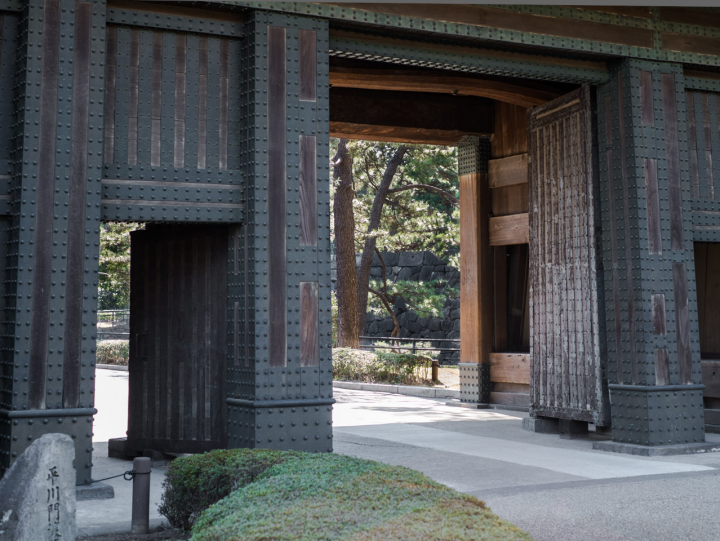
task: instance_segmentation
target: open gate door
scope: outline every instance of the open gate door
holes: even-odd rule
[[[226,225],[148,224],[147,228],[131,233],[131,271],[128,450],[138,452],[148,449],[170,453],[199,453],[226,446],[225,363],[227,343],[226,312],[227,308],[228,230]]]
[[[598,197],[595,193],[595,177],[592,152],[593,130],[590,88],[584,87],[539,107],[530,109],[528,115],[529,142],[530,298],[531,414],[538,416],[585,421],[604,426],[607,422],[608,402],[603,373],[604,354],[598,308],[602,260],[598,251],[597,227],[599,223]]]

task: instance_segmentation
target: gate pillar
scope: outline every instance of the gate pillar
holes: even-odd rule
[[[690,204],[685,95],[682,66],[673,64],[626,60],[616,67],[609,82],[598,89],[598,130],[608,366],[613,442],[598,443],[595,447],[618,451],[652,453],[648,447],[675,445],[699,447],[705,439],[691,213]],[[631,446],[646,446],[641,452]]]
[[[75,464],[78,484],[90,482],[92,462],[92,425],[94,410],[94,379],[102,153],[103,77],[105,45],[105,0],[26,0],[17,19],[16,39],[3,39],[3,61],[9,46],[16,46],[15,85],[1,88],[7,96],[14,93],[14,132],[11,201],[12,224],[9,230],[4,285],[5,308],[2,347],[2,396],[0,400],[0,475],[32,442],[46,433],[59,432],[71,436],[75,443]]]
[[[246,199],[246,222],[231,235],[228,275],[228,364],[227,391],[229,447],[273,448],[325,452],[332,451],[332,395],[329,182],[329,87],[328,22],[309,18],[253,11],[248,18],[243,46],[242,86]]]
[[[490,374],[490,354],[492,350],[492,263],[489,240],[490,197],[487,174],[490,155],[490,139],[468,135],[459,145],[458,156],[460,192],[461,252],[460,290],[461,329],[460,333],[461,347],[459,368],[461,401],[473,404],[484,404],[488,402],[491,389]]]

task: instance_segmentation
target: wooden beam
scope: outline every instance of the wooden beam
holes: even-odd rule
[[[529,230],[528,213],[489,218],[490,246],[496,246],[529,243]]]
[[[483,6],[458,4],[384,3],[330,3],[344,8],[366,11],[394,16],[399,16],[514,31],[620,44],[634,47],[653,48],[653,33],[651,29],[632,28],[631,30],[624,26],[541,15]]]
[[[530,381],[530,355],[526,353],[490,353],[490,378],[492,382],[512,383],[529,385]]]
[[[511,185],[524,184],[528,182],[528,170],[527,153],[501,159],[489,160],[489,184],[490,188],[498,188]]]
[[[490,403],[524,407],[529,407],[530,403],[530,394],[510,392],[490,392]]]
[[[522,84],[489,77],[473,77],[446,71],[438,70],[363,68],[338,66],[331,63],[330,72],[330,84],[334,87],[359,88],[377,90],[383,90],[440,93],[488,98],[525,107],[540,105],[558,97],[565,92],[546,90],[547,85]]]
[[[493,284],[493,275],[492,254],[488,239],[489,191],[487,184],[487,175],[479,173],[461,174],[459,178],[460,198],[460,274],[461,278],[460,287],[461,332],[461,363],[488,363],[493,341],[493,303],[484,301],[492,298]]]
[[[454,130],[445,130],[375,125],[330,121],[330,137],[365,140],[372,141],[391,142],[447,146],[457,144],[467,133]]]
[[[420,41],[415,41],[378,35],[363,34],[355,32],[330,28],[330,39],[345,39],[360,43],[371,44],[379,46],[385,45],[390,46],[411,47],[418,50],[445,52],[466,55],[473,58],[488,58],[522,62],[529,62],[551,66],[560,66],[591,70],[595,70],[599,73],[608,73],[608,62],[575,58],[546,56],[494,49],[486,49],[475,47]]]
[[[720,56],[720,38],[674,33],[667,33],[661,32],[662,48],[667,50],[680,52],[714,56]]]
[[[451,96],[429,93],[384,91],[347,88],[332,88],[330,92],[330,115],[331,131],[337,136],[346,135],[350,138],[358,138],[385,141],[408,142],[435,144],[453,144],[466,135],[490,135],[493,129],[493,101],[485,98]]]

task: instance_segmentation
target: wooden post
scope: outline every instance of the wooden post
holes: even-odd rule
[[[460,199],[461,273],[460,291],[461,327],[460,336],[461,344],[460,365],[461,401],[479,403],[487,402],[490,390],[489,373],[489,355],[492,350],[493,336],[492,311],[493,268],[489,238],[489,223],[490,201],[487,172],[489,156],[489,139],[474,137],[466,137],[459,146]]]

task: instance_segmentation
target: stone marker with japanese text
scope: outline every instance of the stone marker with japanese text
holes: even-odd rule
[[[75,451],[73,441],[69,436],[61,434],[46,434],[34,442],[15,462],[0,481],[0,541],[74,541],[77,535],[76,518],[76,502],[75,487],[76,475],[73,465]]]

